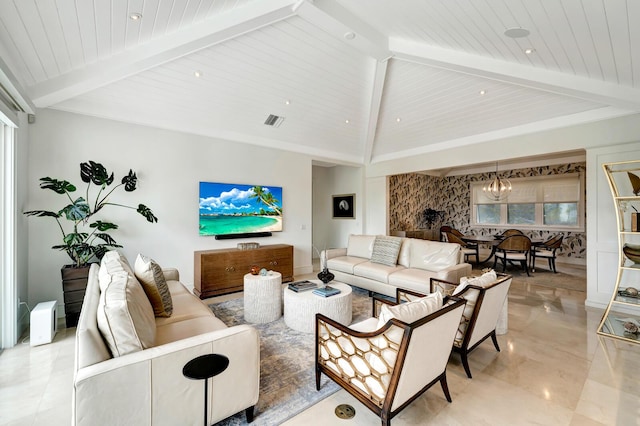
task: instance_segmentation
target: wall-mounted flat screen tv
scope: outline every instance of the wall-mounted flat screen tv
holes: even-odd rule
[[[242,233],[282,231],[282,188],[274,186],[248,185],[206,182],[199,182],[199,235],[225,235]]]

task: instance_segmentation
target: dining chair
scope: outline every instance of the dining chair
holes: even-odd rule
[[[505,230],[502,234],[502,236],[507,237],[513,235],[523,235],[525,234],[521,231],[517,229],[507,229],[509,230]]]
[[[450,243],[456,243],[460,245],[466,261],[468,260],[468,257],[475,256],[476,263],[479,263],[479,249],[478,244],[474,244],[468,243],[463,240],[457,235],[452,232],[446,232],[447,241]]]
[[[556,259],[556,251],[561,248],[563,239],[563,235],[557,235],[538,245],[532,247],[531,254],[531,268],[534,273],[535,271],[535,264],[536,258],[547,258],[549,263],[549,269],[556,273],[557,273],[555,261]]]
[[[462,237],[463,235],[461,232],[456,229],[451,227],[452,226],[441,226],[440,231],[440,241],[444,242],[448,242],[447,237],[447,233],[452,233],[458,236],[458,237]]]
[[[518,235],[512,235],[505,238],[496,246],[494,263],[493,268],[495,269],[499,258],[502,262],[503,266],[503,272],[505,272],[507,262],[520,262],[528,277],[530,276],[528,266],[529,256],[531,249],[531,240],[525,235],[520,234]]]

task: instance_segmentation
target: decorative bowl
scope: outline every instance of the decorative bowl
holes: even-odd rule
[[[640,263],[640,245],[628,244],[624,244],[623,248],[623,252],[626,257],[630,260],[635,263]]]

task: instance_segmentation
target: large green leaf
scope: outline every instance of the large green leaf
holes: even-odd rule
[[[82,233],[68,233],[63,239],[63,240],[67,246],[79,245],[84,243],[88,237],[88,233],[84,233],[80,232]]]
[[[158,219],[148,207],[140,203],[137,209],[137,212],[144,216],[149,222],[153,223],[158,221]]]
[[[60,180],[48,177],[40,178],[41,183],[40,184],[41,189],[49,189],[59,194],[64,194],[68,192],[74,192],[77,188],[72,184],[65,180]]]
[[[102,258],[106,252],[111,250],[115,248],[120,248],[123,246],[116,244],[100,244],[95,246],[94,247],[94,251],[95,255],[98,259],[102,259]]]
[[[121,181],[124,186],[125,191],[130,192],[134,191],[136,188],[137,181],[137,177],[135,173],[130,169],[128,175],[124,176]]]
[[[60,217],[60,213],[50,212],[52,211],[37,210],[33,210],[35,211],[30,211],[24,212],[24,214],[29,216],[44,217],[51,217],[58,218]]]
[[[95,234],[95,237],[100,239],[104,241],[106,243],[105,245],[115,246],[117,245],[116,242],[109,234],[105,233],[99,233]]]
[[[73,204],[68,205],[60,211],[60,214],[64,214],[67,219],[73,221],[79,221],[85,219],[91,213],[90,206],[86,202],[83,197],[80,197],[74,201]]]
[[[96,228],[100,231],[102,232],[118,228],[118,225],[112,223],[100,221],[96,221],[96,222],[90,224],[89,226],[92,228]]]
[[[81,178],[85,183],[92,182],[96,185],[100,186],[104,185],[108,186],[113,182],[114,178],[114,173],[109,174],[105,167],[102,164],[92,161],[80,163],[80,167],[81,171],[80,174]]]

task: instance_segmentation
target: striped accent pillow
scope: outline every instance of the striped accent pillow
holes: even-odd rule
[[[140,282],[153,308],[155,317],[169,317],[173,312],[173,308],[171,295],[163,273],[161,267],[153,260],[138,253],[134,267],[136,277]]]
[[[398,256],[402,242],[402,238],[389,236],[376,236],[374,241],[371,262],[391,266],[396,266]]]

